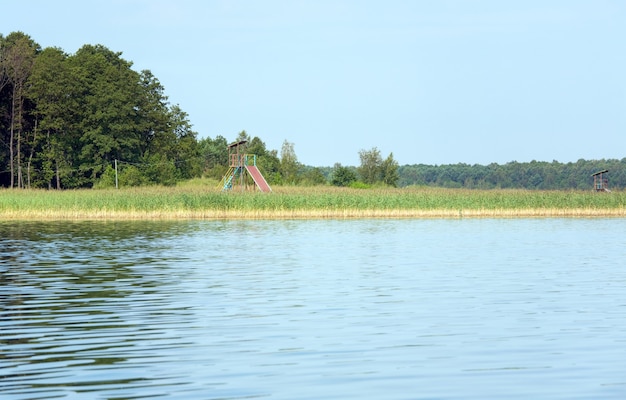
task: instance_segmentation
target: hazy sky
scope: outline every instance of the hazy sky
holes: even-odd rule
[[[626,158],[626,1],[618,0],[378,0],[250,0],[246,1],[188,0],[109,0],[105,1],[27,0],[3,1],[0,34],[22,30],[43,47],[56,46],[73,55],[83,44],[101,44],[132,62],[135,70],[149,69],[160,80],[171,103],[180,105],[201,137],[222,135],[232,142],[241,130],[264,140],[268,148],[279,150],[285,140],[292,142],[300,163],[317,166],[359,165],[358,151],[377,147],[385,158],[391,151],[400,164],[492,163],[613,158]]]

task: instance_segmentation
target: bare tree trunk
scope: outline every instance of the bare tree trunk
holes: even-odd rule
[[[23,180],[21,168],[22,164],[21,144],[22,138],[23,96],[24,85],[33,67],[35,56],[35,47],[29,37],[21,33],[17,32],[15,34],[15,42],[7,49],[7,53],[2,55],[3,61],[3,66],[8,74],[12,87],[11,121],[10,128],[10,155],[11,187],[15,187],[16,169],[17,166],[17,187],[23,187]]]
[[[7,58],[7,53],[4,48],[0,48],[0,92],[9,81],[9,75],[7,71],[7,67],[8,63]],[[13,185],[13,155],[12,151],[13,143],[13,137],[12,124],[11,126],[10,143],[9,148],[10,146],[10,157],[11,179],[11,188]]]
[[[26,186],[29,190],[31,187],[31,168],[32,160],[35,150],[37,138],[38,119],[35,119],[35,122],[33,132],[33,139],[31,148],[27,164],[27,186]]]
[[[22,130],[18,129],[17,134],[17,151],[16,155],[17,173],[17,180],[18,188],[23,188],[23,178],[22,174],[21,155],[21,131]]]
[[[11,110],[10,136],[9,150],[10,154],[10,171],[11,175],[10,182],[10,187],[13,188],[15,184],[15,175],[14,152],[14,135],[15,113],[15,88],[13,91]]]
[[[22,124],[23,100],[21,83],[20,82],[19,89],[18,116],[17,123],[17,158],[18,180],[18,188],[24,188],[24,182],[22,172],[22,156],[21,154]]]
[[[60,190],[61,187],[60,182],[60,174],[58,164],[58,160],[55,160],[56,176],[56,189],[59,190]]]

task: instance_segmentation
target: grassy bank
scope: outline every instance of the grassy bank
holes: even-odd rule
[[[211,186],[190,186],[170,188],[157,187],[99,190],[51,191],[35,190],[0,190],[0,220],[104,219],[222,219],[335,218],[399,218],[460,217],[571,217],[626,216],[626,192],[598,193],[587,191],[476,190],[416,188],[363,190],[331,187],[300,188],[276,187],[271,195],[256,192],[240,193],[223,193]]]

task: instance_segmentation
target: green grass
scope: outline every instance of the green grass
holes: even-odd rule
[[[0,219],[93,219],[122,218],[134,219],[157,218],[307,218],[364,217],[501,216],[505,217],[528,216],[626,216],[626,192],[598,193],[591,191],[464,190],[460,189],[405,188],[401,189],[361,189],[326,187],[275,187],[273,193],[247,192],[220,192],[213,184],[195,183],[170,188],[150,187],[121,189],[52,191],[36,190],[0,190]]]

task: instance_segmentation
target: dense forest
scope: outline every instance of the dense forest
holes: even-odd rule
[[[86,45],[70,56],[58,48],[42,48],[25,33],[14,32],[5,37],[0,36],[0,185],[7,187],[79,188],[95,186],[115,160],[122,160],[130,165],[147,167],[142,169],[142,179],[159,183],[167,183],[177,179],[189,178],[198,174],[196,133],[192,131],[186,113],[175,105],[170,105],[157,78],[148,70],[137,72],[132,69],[132,63],[121,58],[121,53],[115,53],[101,45]]]
[[[172,185],[179,181],[198,177],[221,178],[227,169],[228,159],[227,144],[234,141],[247,140],[247,153],[256,154],[259,167],[270,184],[301,185],[326,185],[368,187],[372,185],[405,186],[415,185],[460,188],[590,189],[591,173],[608,168],[611,188],[626,188],[626,160],[580,160],[575,163],[541,162],[476,165],[461,164],[436,166],[419,164],[399,166],[391,153],[384,159],[377,148],[359,151],[361,165],[355,166],[310,167],[299,162],[293,144],[285,140],[280,151],[268,149],[263,141],[242,131],[230,140],[222,136],[199,138],[187,116],[180,106],[170,104],[161,83],[149,70],[134,71],[131,62],[102,45],[85,45],[71,55],[56,47],[42,48],[27,33],[13,32],[6,36],[0,35],[0,187],[63,189],[109,187],[115,185],[116,175],[123,186]]]
[[[555,161],[549,162],[532,161],[528,162],[511,162],[504,164],[475,165],[459,164],[434,166],[430,165],[405,165],[399,167],[399,186],[416,185],[436,186],[451,188],[489,189],[498,188],[513,188],[555,190],[574,189],[591,189],[593,185],[593,179],[591,175],[599,171],[608,170],[607,176],[610,188],[621,189],[626,188],[626,158],[619,160],[612,159],[604,160],[579,160],[575,162],[563,163]]]

